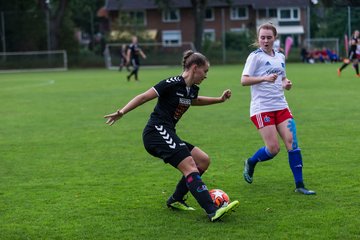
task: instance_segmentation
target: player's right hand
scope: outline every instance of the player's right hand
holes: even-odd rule
[[[121,111],[116,111],[116,112],[106,115],[103,117],[107,119],[106,124],[108,124],[110,126],[112,125],[124,115],[125,114]]]
[[[277,79],[278,75],[274,73],[275,74],[271,74],[264,77],[264,80],[269,82],[273,82]]]

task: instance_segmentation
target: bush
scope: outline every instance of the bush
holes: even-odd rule
[[[69,54],[68,57],[68,67],[71,68],[105,68],[105,64],[103,55],[96,54],[93,52],[86,49],[81,49],[78,54]]]

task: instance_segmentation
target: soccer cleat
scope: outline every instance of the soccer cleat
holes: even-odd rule
[[[360,74],[356,74],[357,77],[360,77]]]
[[[168,207],[173,209],[186,211],[190,211],[195,210],[195,209],[189,206],[185,203],[185,200],[176,200],[171,196],[167,201],[167,203],[166,203]]]
[[[317,193],[314,191],[306,189],[308,188],[302,187],[298,187],[300,188],[296,188],[295,191],[295,192],[306,195],[314,195]]]
[[[338,69],[337,70],[337,74],[340,78],[341,75],[341,71],[340,68]]]
[[[246,159],[244,163],[244,169],[243,174],[245,181],[249,183],[250,184],[251,184],[253,180],[254,168],[255,167],[251,167],[248,162],[249,160],[250,159]]]
[[[210,221],[213,222],[219,221],[225,214],[230,213],[236,209],[239,205],[239,201],[238,200],[234,200],[226,206],[224,206],[218,209],[217,210],[216,212],[209,214],[208,215]]]

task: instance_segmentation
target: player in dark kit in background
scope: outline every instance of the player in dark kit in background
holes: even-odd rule
[[[131,78],[134,74],[135,81],[138,81],[138,75],[140,64],[140,56],[144,59],[146,59],[146,55],[144,53],[140,48],[138,45],[138,38],[135,36],[132,37],[132,42],[129,46],[127,52],[127,63],[131,65],[133,68],[133,69],[129,75],[128,74],[127,79],[129,82]]]
[[[348,57],[347,59],[344,59],[344,63],[337,71],[339,77],[341,75],[341,71],[347,67],[350,63],[351,61],[353,64],[353,66],[356,72],[356,76],[359,77],[360,77],[359,71],[359,67],[358,65],[360,56],[356,53],[358,43],[359,45],[360,43],[360,34],[359,30],[355,30],[352,36],[352,38],[350,42],[350,47]]]
[[[176,133],[175,126],[182,116],[188,109],[192,105],[202,106],[224,102],[231,97],[231,91],[226,89],[220,97],[212,97],[198,96],[199,89],[198,85],[206,78],[209,66],[209,62],[205,56],[199,53],[189,50],[184,53],[183,60],[183,73],[178,76],[171,77],[160,82],[153,87],[129,101],[124,107],[111,114],[105,116],[107,119],[107,124],[111,125],[124,116],[125,114],[146,102],[158,98],[157,103],[143,132],[143,141],[145,148],[150,154],[163,160],[179,170],[183,175],[177,185],[174,194],[167,200],[167,206],[174,209],[185,210],[195,210],[186,204],[184,198],[189,190],[199,204],[206,212],[211,222],[218,220],[227,213],[233,211],[240,203],[236,200],[232,201],[229,205],[219,208],[215,205],[211,198],[207,187],[202,180],[201,176],[207,169],[210,163],[208,155],[199,148],[181,139]]]
[[[120,58],[119,71],[122,71],[123,67],[126,67],[127,71],[130,71],[129,66],[129,64],[127,62],[127,48],[126,44],[122,44],[120,52]]]

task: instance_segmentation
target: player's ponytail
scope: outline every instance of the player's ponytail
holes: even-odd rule
[[[195,64],[199,66],[203,66],[210,61],[202,54],[191,50],[188,50],[184,52],[182,62],[183,70],[189,69],[193,64]]]

